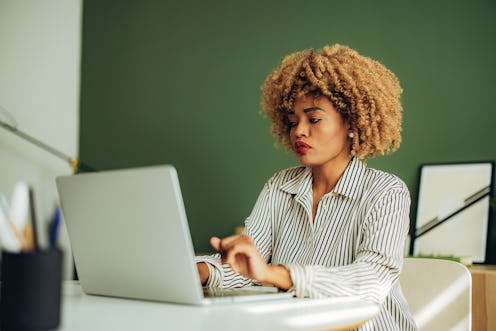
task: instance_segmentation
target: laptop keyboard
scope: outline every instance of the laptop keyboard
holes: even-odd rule
[[[259,295],[262,293],[276,293],[278,288],[274,288],[274,290],[265,288],[256,289],[250,288],[208,288],[204,287],[203,289],[204,297],[208,298],[217,297],[243,296],[250,295]]]

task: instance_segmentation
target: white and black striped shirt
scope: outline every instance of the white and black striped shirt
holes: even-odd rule
[[[312,170],[308,167],[297,167],[284,170],[276,174],[267,182],[259,196],[252,212],[245,222],[245,233],[252,237],[263,257],[272,264],[283,264],[289,269],[293,284],[292,290],[297,297],[357,296],[381,304],[380,315],[364,325],[358,330],[417,330],[400,289],[399,276],[402,265],[405,239],[408,232],[410,199],[409,192],[404,183],[395,176],[367,167],[361,160],[353,158],[333,190],[319,201],[315,217],[312,222]],[[211,273],[206,286],[233,287],[245,286],[254,282],[232,271],[228,265],[222,265],[217,255],[198,257],[197,261],[206,262]]]

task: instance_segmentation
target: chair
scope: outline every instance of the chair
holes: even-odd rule
[[[471,292],[472,286],[471,275],[467,267],[460,263],[448,260],[419,258],[405,258],[400,279],[401,288],[420,331],[438,330],[466,331],[471,329]]]

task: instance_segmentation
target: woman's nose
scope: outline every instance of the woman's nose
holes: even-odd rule
[[[308,136],[308,125],[304,122],[306,121],[299,121],[297,125],[295,126],[294,131],[295,136],[298,137]]]

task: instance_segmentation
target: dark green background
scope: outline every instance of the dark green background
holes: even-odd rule
[[[260,115],[260,87],[266,76],[286,54],[306,48],[320,48],[327,44],[342,43],[382,62],[398,75],[403,87],[404,126],[402,147],[395,154],[370,160],[369,165],[398,175],[405,181],[416,202],[418,169],[421,163],[484,160],[496,160],[494,99],[496,86],[496,3],[492,1],[314,1],[183,1],[175,3],[164,1],[113,1],[85,0],[84,4],[83,31],[80,154],[82,160],[100,170],[169,163],[175,165],[178,171],[196,251],[209,251],[208,239],[212,234],[229,235],[248,215],[265,181],[280,169],[297,164],[293,156],[273,147],[274,140],[269,133],[269,121]]]

